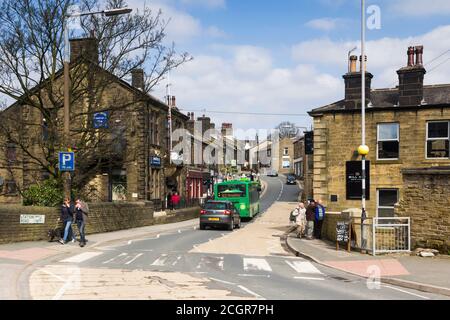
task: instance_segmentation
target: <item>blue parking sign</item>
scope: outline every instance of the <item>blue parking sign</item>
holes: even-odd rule
[[[60,152],[59,155],[59,169],[61,172],[66,171],[75,171],[75,156],[73,152]]]
[[[109,127],[108,123],[109,113],[107,112],[98,112],[100,113],[95,113],[93,117],[93,128],[96,129],[106,129]]]

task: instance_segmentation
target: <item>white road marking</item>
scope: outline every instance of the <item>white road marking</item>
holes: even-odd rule
[[[178,233],[181,234],[183,232],[180,230],[178,230]]]
[[[127,253],[122,253],[117,256],[111,259],[104,262],[103,263],[103,264],[107,264],[115,260],[116,259],[127,255]]]
[[[100,255],[104,253],[102,252],[87,252],[80,254],[63,260],[59,262],[78,263],[79,263],[83,262]]]
[[[166,261],[168,257],[168,255],[166,254],[162,254],[162,255],[150,265],[155,266],[164,266]]]
[[[80,284],[81,276],[81,272],[79,268],[70,268],[68,271],[72,273],[70,277],[66,280],[63,281],[65,281],[64,285],[60,288],[56,294],[52,299],[53,300],[60,300],[67,290],[72,288],[76,289],[80,289],[81,285]]]
[[[129,242],[128,240],[128,245],[131,245],[133,241],[131,239]]]
[[[131,260],[125,263],[125,265],[128,265],[135,261],[140,257],[144,254],[143,253],[139,253],[141,254],[138,254]]]
[[[383,285],[383,287],[389,288],[401,292],[414,296],[427,300],[431,300],[429,299],[431,298],[423,296],[413,293],[397,288],[386,285]]]
[[[313,264],[307,261],[284,261],[297,272],[299,273],[318,274],[322,274]]]
[[[182,258],[182,256],[178,256],[176,260],[172,265],[173,266],[175,266]]]
[[[320,278],[306,277],[294,277],[294,279],[305,280],[311,280],[322,281],[326,280],[324,278]]]
[[[52,276],[57,279],[63,282],[64,282],[67,280],[49,271],[42,269],[40,271],[47,274]]]
[[[247,274],[238,274],[238,276],[243,277],[258,277],[269,278],[272,276],[268,275],[263,275]]]
[[[212,278],[210,278],[211,280],[222,283],[232,285],[237,285],[234,283],[218,279]]]
[[[244,270],[247,271],[265,271],[272,272],[272,269],[268,263],[265,259],[244,258],[243,260],[244,266]]]
[[[264,299],[263,297],[256,293],[252,291],[241,285],[237,286],[242,290],[254,296],[259,299]]]

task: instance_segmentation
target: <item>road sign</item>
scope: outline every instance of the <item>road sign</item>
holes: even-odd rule
[[[98,112],[100,113],[95,113],[93,117],[93,125],[94,129],[97,129],[108,128],[108,120],[109,116],[108,112]]]
[[[156,156],[151,156],[150,159],[150,166],[155,167],[161,167],[161,158]]]
[[[75,171],[75,156],[73,152],[60,152],[59,155],[59,170],[62,171]]]

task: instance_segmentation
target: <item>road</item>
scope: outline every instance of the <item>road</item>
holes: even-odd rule
[[[262,214],[252,221],[243,223],[243,229],[234,231],[212,230],[199,231],[197,221],[158,233],[132,239],[121,240],[98,246],[89,246],[74,253],[61,255],[44,260],[32,267],[22,279],[30,298],[37,299],[219,299],[261,299],[288,300],[347,299],[360,300],[385,299],[443,299],[439,296],[393,286],[382,286],[376,289],[368,287],[367,280],[321,266],[289,254],[282,249],[279,236],[284,232],[275,216],[281,216],[281,225],[285,214],[287,226],[289,209],[294,206],[299,194],[298,186],[286,186],[283,177],[273,178],[264,178],[267,183],[267,189],[261,201]]]

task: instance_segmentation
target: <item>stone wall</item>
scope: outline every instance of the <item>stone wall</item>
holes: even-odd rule
[[[153,204],[149,202],[145,203],[141,202],[135,203],[104,203],[90,204],[90,210],[89,219],[86,228],[86,233],[91,234],[109,232],[160,224],[177,222],[192,219],[198,217],[200,209],[194,208],[179,210],[175,214],[160,218],[154,218]],[[59,208],[32,207],[25,207],[18,205],[2,205],[0,208],[0,243],[5,243],[25,241],[30,241],[47,240],[47,234],[48,230],[55,227],[60,213]],[[20,224],[20,214],[29,215],[45,215],[45,224]]]
[[[402,199],[396,209],[396,213],[400,216],[411,217],[411,235],[413,247],[427,247],[437,249],[444,253],[449,253],[450,247],[450,167],[445,168],[423,169],[411,169],[402,171],[404,186],[401,197]]]

